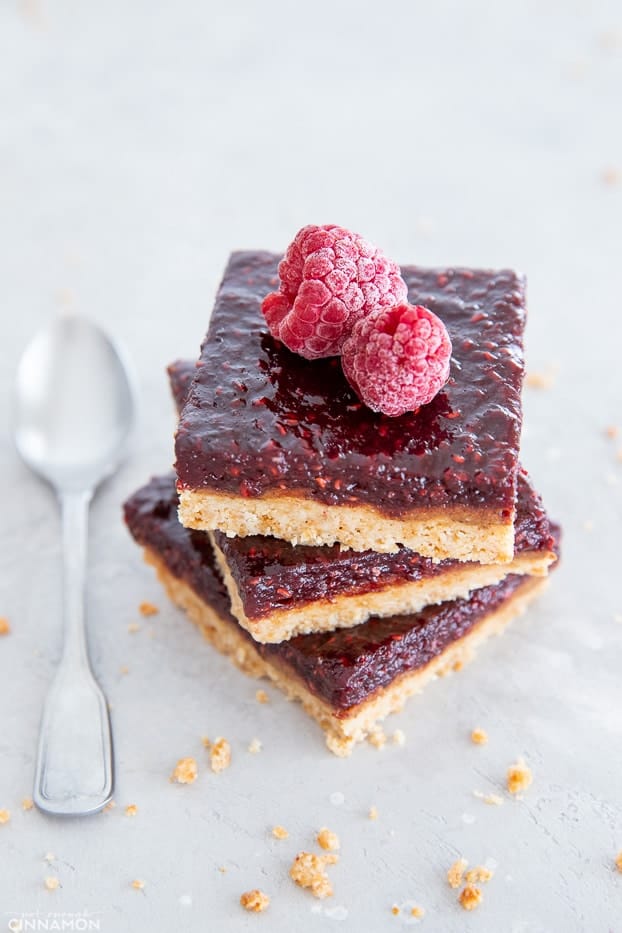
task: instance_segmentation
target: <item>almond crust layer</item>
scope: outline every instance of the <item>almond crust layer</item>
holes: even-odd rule
[[[250,618],[246,615],[238,589],[223,553],[210,534],[217,565],[231,599],[231,611],[241,626],[249,632],[258,643],[278,643],[298,635],[352,627],[362,623],[373,616],[387,616],[420,612],[425,606],[468,597],[470,591],[498,583],[509,574],[537,576],[546,576],[550,565],[557,557],[550,551],[530,551],[517,556],[508,564],[468,564],[449,569],[435,576],[416,581],[408,581],[372,591],[339,596],[332,600],[324,599],[298,606],[289,610],[281,609],[259,618]]]
[[[496,513],[492,514],[483,509],[465,510],[445,509],[436,511],[427,509],[403,519],[392,518],[368,506],[330,506],[298,496],[279,495],[250,498],[214,492],[206,489],[183,490],[179,491],[179,520],[187,528],[207,531],[219,529],[229,536],[270,535],[298,544],[313,545],[329,545],[339,542],[342,546],[362,551],[369,549],[379,552],[395,552],[401,544],[422,555],[436,560],[451,559],[484,563],[507,563],[513,559],[514,538],[513,513],[502,523]]]
[[[530,602],[547,584],[547,579],[528,577],[500,609],[488,614],[462,638],[457,640],[424,667],[400,675],[388,686],[377,691],[362,703],[345,711],[336,712],[329,705],[312,694],[301,681],[289,671],[262,658],[253,643],[195,593],[190,586],[172,574],[154,551],[144,549],[145,560],[154,567],[160,580],[172,601],[184,610],[214,647],[229,658],[246,674],[256,677],[268,677],[291,699],[299,700],[306,712],[317,721],[326,734],[326,744],[333,753],[341,757],[350,755],[355,744],[366,739],[386,716],[401,709],[409,697],[420,692],[432,679],[456,671],[473,658],[475,649],[489,637],[500,633],[511,620],[522,613]]]

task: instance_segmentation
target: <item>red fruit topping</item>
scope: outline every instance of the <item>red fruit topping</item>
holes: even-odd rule
[[[427,308],[403,303],[391,307],[380,309],[355,324],[350,335],[344,343],[342,353],[342,366],[347,379],[364,403],[373,410],[392,416],[401,415],[431,401],[447,381],[452,349],[450,340],[443,322]]]
[[[399,266],[387,258],[382,252],[358,235],[336,225],[309,226],[300,229],[279,265],[280,290],[267,295],[262,304],[262,310],[272,335],[280,340],[291,350],[309,359],[338,355],[355,322],[377,309],[397,304],[407,298],[407,288],[401,276]]]

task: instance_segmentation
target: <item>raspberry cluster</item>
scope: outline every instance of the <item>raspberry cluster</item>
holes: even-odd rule
[[[424,306],[407,304],[407,289],[398,265],[357,234],[335,225],[318,226],[310,225],[301,229],[292,242],[279,266],[280,288],[263,299],[262,310],[271,333],[291,350],[309,359],[340,355],[345,376],[362,401],[373,410],[392,416],[401,415],[431,401],[448,379],[452,344],[442,321]]]

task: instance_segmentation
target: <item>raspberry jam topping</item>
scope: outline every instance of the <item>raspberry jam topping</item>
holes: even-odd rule
[[[376,309],[393,305],[406,299],[407,289],[397,264],[391,261],[379,250],[360,236],[336,225],[309,226],[300,229],[278,267],[280,282],[279,290],[269,294],[262,303],[262,310],[271,333],[293,351],[308,359],[339,355],[344,340],[356,322]]]
[[[424,305],[444,320],[453,348],[449,380],[435,398],[418,412],[390,418],[363,405],[345,380],[338,358],[309,361],[289,351],[268,333],[260,301],[277,282],[278,256],[260,252],[233,253],[217,296],[209,330],[180,422],[176,440],[176,468],[181,488],[210,490],[251,497],[268,493],[301,495],[329,505],[369,505],[392,517],[402,517],[421,508],[486,509],[490,517],[511,523],[514,508],[521,418],[521,390],[523,371],[522,336],[525,318],[523,281],[510,271],[402,268],[411,302]]]

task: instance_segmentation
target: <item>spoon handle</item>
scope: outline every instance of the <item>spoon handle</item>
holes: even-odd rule
[[[64,642],[62,659],[45,703],[41,727],[33,798],[38,807],[46,812],[61,815],[83,815],[100,810],[111,798],[113,786],[113,755],[111,729],[106,700],[90,669],[85,629],[85,591],[88,513],[91,496],[90,492],[62,492],[61,497],[63,536],[64,589]]]

